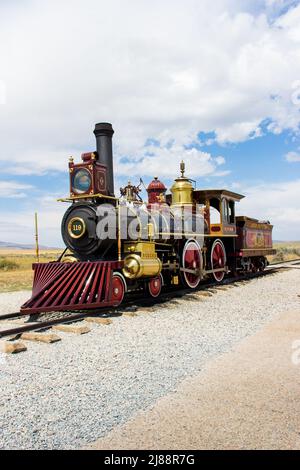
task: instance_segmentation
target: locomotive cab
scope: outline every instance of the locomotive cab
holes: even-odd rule
[[[240,201],[245,196],[226,190],[195,190],[193,194],[194,201],[198,204],[202,204],[205,208],[205,216],[209,229],[209,234],[219,236],[232,236],[236,235],[235,203]]]

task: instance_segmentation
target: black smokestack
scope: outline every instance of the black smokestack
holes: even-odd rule
[[[110,195],[114,196],[114,183],[113,166],[112,143],[112,138],[114,131],[110,123],[98,123],[95,126],[94,134],[96,135],[98,159],[99,163],[106,165],[107,169],[107,175],[106,173],[107,183],[107,190]]]

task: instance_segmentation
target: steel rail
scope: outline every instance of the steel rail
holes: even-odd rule
[[[287,264],[296,262],[300,262],[300,258],[296,258],[294,259],[285,261],[281,261],[273,263],[270,263],[269,266],[276,266],[280,264]]]
[[[13,312],[15,313],[3,314],[5,315],[0,315],[0,321],[2,320],[6,320],[15,319],[19,318],[23,316],[20,312]]]
[[[28,323],[28,324],[0,331],[0,339],[9,336],[16,336],[21,334],[25,332],[39,330],[47,329],[57,324],[72,322],[82,319],[91,314],[87,313],[78,313],[80,314],[71,315],[67,317],[52,319],[54,320],[42,321],[34,323]]]

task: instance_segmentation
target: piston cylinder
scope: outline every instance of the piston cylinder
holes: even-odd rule
[[[124,250],[127,255],[124,260],[123,275],[129,279],[134,279],[150,277],[154,277],[160,274],[162,269],[162,262],[158,257],[155,250],[155,243],[147,241],[140,241],[134,242],[125,243]]]
[[[162,263],[158,257],[154,258],[143,258],[139,255],[135,254],[132,254],[127,256],[124,260],[124,264],[123,271],[124,276],[129,279],[134,279],[158,276],[161,272],[162,268]]]

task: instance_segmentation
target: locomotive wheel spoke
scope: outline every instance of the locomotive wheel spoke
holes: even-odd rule
[[[226,264],[226,251],[223,243],[221,240],[217,239],[213,244],[211,251],[211,264],[212,270],[216,270],[224,268],[225,270]],[[212,274],[214,278],[217,282],[221,282],[224,278],[225,274],[225,271],[220,271],[216,272],[212,272],[214,273]]]
[[[200,274],[195,274],[187,272],[183,272],[183,278],[184,282],[188,287],[192,288],[196,288],[199,284],[201,280],[202,262],[202,256],[201,249],[198,243],[194,240],[188,240],[185,245],[183,252],[182,264],[184,269],[188,269],[191,270],[196,271]]]
[[[160,295],[162,287],[162,277],[160,276],[154,278],[149,280],[147,285],[147,289],[151,297],[156,298]]]
[[[114,273],[112,277],[112,285],[111,300],[112,300],[115,307],[120,305],[122,302],[124,298],[126,289],[125,282],[123,278],[123,276],[118,273]]]

